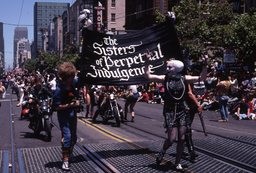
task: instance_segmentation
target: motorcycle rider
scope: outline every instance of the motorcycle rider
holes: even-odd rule
[[[32,86],[30,89],[29,94],[29,101],[28,101],[31,106],[31,111],[30,109],[31,114],[29,126],[28,127],[32,129],[34,129],[35,124],[36,120],[38,117],[38,102],[41,98],[45,98],[52,97],[52,93],[51,92],[48,88],[43,86],[43,83],[42,78],[40,75],[36,74],[33,79]]]
[[[113,93],[117,91],[117,89],[113,86],[101,86],[100,89],[101,90],[99,94],[98,108],[95,112],[92,118],[92,122],[95,123],[98,121],[96,120],[100,112],[101,112],[106,109],[106,106],[108,105],[105,104],[107,100],[106,95],[108,93]]]
[[[76,143],[77,139],[77,110],[80,106],[79,95],[79,90],[76,89],[76,85],[74,82],[75,76],[77,72],[75,67],[73,63],[69,62],[64,62],[58,66],[58,75],[60,79],[55,90],[53,98],[53,106],[57,113],[58,120],[61,131],[62,137],[61,141],[62,145],[62,169],[68,171],[70,170],[69,163],[70,165],[70,157],[72,154],[73,148]]]
[[[203,109],[195,93],[197,93],[197,95],[203,94],[204,90],[202,86],[201,85],[199,86],[198,85],[203,83],[203,87],[204,86],[204,82],[202,81],[197,81],[196,83],[189,83],[188,86],[187,100],[186,101],[188,105],[189,109],[188,114],[189,112],[189,119],[185,136],[185,142],[188,152],[188,154],[184,152],[183,153],[184,156],[188,156],[190,161],[190,162],[194,163],[196,161],[196,157],[199,156],[195,153],[194,144],[192,138],[192,129],[191,127],[196,113],[201,114]],[[194,67],[192,72],[192,69],[189,70],[188,68],[186,71],[187,73],[195,76],[200,74],[199,66],[202,66],[198,64],[198,68]],[[203,54],[202,57],[207,56],[209,56],[207,54]],[[200,91],[196,90],[195,84],[198,86],[196,87],[200,89],[198,90]]]

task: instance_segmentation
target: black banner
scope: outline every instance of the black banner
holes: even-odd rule
[[[151,72],[155,74],[164,74],[166,69],[165,64],[166,59],[173,58],[180,59],[181,53],[176,31],[172,22],[168,20],[166,22],[131,33],[120,35],[109,35],[89,30],[85,28],[82,33],[83,39],[82,57],[78,63],[79,70],[81,71],[81,78],[84,83],[98,85],[114,85],[139,84],[148,82],[145,76],[145,66],[150,65]],[[148,51],[151,56],[148,59]]]

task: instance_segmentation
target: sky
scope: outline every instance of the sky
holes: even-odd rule
[[[14,31],[15,27],[20,26],[24,26],[28,28],[28,38],[30,42],[34,40],[33,35],[33,11],[34,3],[37,2],[59,2],[70,3],[71,5],[76,1],[74,0],[1,0],[0,11],[0,22],[4,23],[3,28],[4,32],[5,54],[5,67],[8,68],[8,67],[12,67],[13,59],[13,47]]]

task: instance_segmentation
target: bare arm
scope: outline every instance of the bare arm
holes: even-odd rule
[[[186,75],[185,78],[188,82],[189,83],[194,83],[200,81],[198,82],[203,81],[205,81],[207,77],[208,73],[207,72],[207,61],[208,57],[206,56],[203,57],[204,64],[203,68],[199,76],[196,76]]]
[[[188,85],[188,96],[197,106],[198,112],[202,112],[202,107],[196,97],[193,93],[192,90],[191,85]]]
[[[150,66],[148,67],[146,67],[145,70],[145,75],[148,80],[149,78],[149,81],[159,82],[163,82],[165,79],[165,75],[157,75],[151,74],[150,70]]]
[[[165,75],[156,75],[150,74],[149,73],[148,78],[150,81],[159,82],[163,82],[165,78]]]
[[[205,66],[202,71],[200,75],[200,76],[185,75],[185,79],[186,79],[188,83],[194,83],[200,81],[205,81],[207,76],[207,67]]]

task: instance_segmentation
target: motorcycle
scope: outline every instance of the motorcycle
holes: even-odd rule
[[[38,136],[43,130],[46,134],[46,140],[50,142],[52,137],[51,132],[53,126],[52,123],[52,98],[44,94],[42,95],[44,96],[37,98],[31,97],[34,101],[34,105],[30,111],[31,117],[29,128],[31,128],[34,132],[34,134]]]
[[[29,118],[30,114],[30,105],[28,101],[27,100],[22,102],[22,106],[20,116],[20,120],[24,119],[25,118]]]
[[[29,88],[24,88],[24,96],[23,100],[21,104],[21,107],[20,120],[29,118],[30,114],[31,104],[29,102],[29,93],[28,95],[29,91],[28,93]]]
[[[110,120],[115,120],[115,124],[118,127],[120,127],[121,120],[123,123],[124,114],[123,116],[123,111],[120,105],[118,104],[117,99],[114,93],[105,93],[104,96],[103,100],[100,105],[99,109],[95,112],[93,119],[93,122],[95,122],[98,115],[100,115],[102,119],[103,123],[107,123]]]

